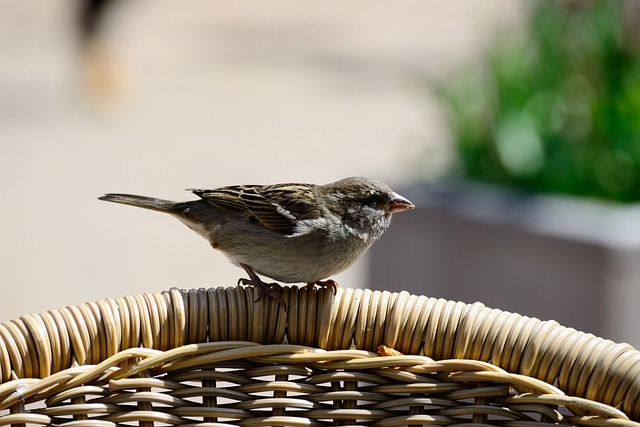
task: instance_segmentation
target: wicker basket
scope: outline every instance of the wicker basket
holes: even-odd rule
[[[549,322],[484,307],[402,293],[341,289],[337,291],[284,287],[287,310],[272,301],[254,301],[253,288],[234,287],[191,290],[178,290],[106,300],[29,315],[0,324],[0,425],[113,426],[117,425],[280,426],[368,425],[383,426],[416,425],[619,425],[640,426],[640,352],[625,344],[619,344]]]

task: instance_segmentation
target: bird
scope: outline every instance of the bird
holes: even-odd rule
[[[118,193],[107,193],[100,200],[129,205],[170,214],[207,240],[213,248],[220,251],[234,264],[244,269],[249,278],[240,278],[237,284],[252,285],[257,291],[258,301],[265,295],[285,304],[279,283],[267,283],[259,277],[264,276],[279,282],[324,286],[335,288],[337,284],[330,277],[347,269],[388,229],[393,214],[415,208],[414,204],[380,181],[364,177],[351,177],[322,185],[303,183],[285,183],[269,185],[236,185],[210,189],[194,189],[188,190],[200,198],[192,201],[178,202],[150,197]]]

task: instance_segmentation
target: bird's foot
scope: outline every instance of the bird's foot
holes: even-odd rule
[[[258,295],[255,301],[260,301],[265,296],[274,300],[284,305],[286,311],[286,304],[283,295],[283,290],[281,286],[277,283],[267,283],[261,280],[255,281],[250,279],[242,278],[238,280],[238,284],[247,285],[253,286],[256,290]]]
[[[330,279],[323,281],[318,281],[309,283],[305,286],[309,289],[313,288],[314,284],[320,287],[329,288],[331,289],[335,297],[336,293],[337,295],[338,284],[336,281]]]
[[[283,289],[281,285],[275,282],[267,283],[260,279],[254,271],[249,267],[243,264],[241,264],[249,276],[249,279],[245,278],[241,278],[238,280],[238,284],[249,285],[253,286],[257,293],[257,297],[254,301],[258,301],[265,297],[270,298],[283,305],[285,312],[287,307],[283,294]]]

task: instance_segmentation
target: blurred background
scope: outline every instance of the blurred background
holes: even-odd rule
[[[572,295],[591,294],[600,305],[610,283],[598,283],[553,297],[555,281],[544,273],[546,248],[526,243],[532,225],[519,223],[531,209],[513,207],[512,197],[474,191],[467,180],[495,183],[522,191],[564,193],[629,203],[637,200],[638,123],[622,113],[636,110],[640,87],[633,74],[609,74],[609,70],[638,70],[633,50],[638,29],[626,3],[618,9],[599,9],[601,2],[557,2],[560,12],[542,1],[485,0],[371,1],[361,5],[332,2],[313,4],[282,0],[267,3],[190,1],[188,6],[172,1],[1,0],[0,5],[0,192],[0,281],[3,291],[0,307],[3,319],[96,299],[168,289],[233,285],[242,274],[202,239],[170,217],[97,201],[104,192],[127,192],[180,200],[192,197],[184,189],[245,183],[308,182],[323,183],[354,175],[372,176],[417,200],[419,210],[399,216],[371,255],[335,279],[343,286],[381,288],[463,300],[559,321],[575,327],[629,341],[635,340],[611,318],[618,304],[636,302],[632,284],[596,316],[592,307],[566,305]],[[610,256],[594,241],[570,234],[566,258],[575,252],[573,243],[588,241],[598,260],[570,261],[562,268],[589,278],[601,275],[584,267],[604,262],[609,275],[635,264],[635,258],[612,271]],[[499,232],[485,229],[478,244],[471,241],[474,232],[439,217],[464,211],[464,223],[505,223],[528,236],[496,240]],[[492,246],[542,263],[498,262],[477,256]],[[500,274],[505,263],[517,266],[515,272],[502,275],[512,292],[490,286],[497,278],[479,275],[476,265]],[[552,284],[543,297],[556,301],[550,311],[530,295],[537,280]],[[487,203],[497,199],[507,205],[508,221],[487,216]],[[601,94],[616,89],[630,96],[595,105]],[[563,33],[586,23],[587,51],[581,34],[571,38]],[[470,272],[465,278],[443,273],[448,260],[454,270]],[[599,140],[598,149],[582,149],[584,140]],[[586,313],[597,320],[583,323],[573,312]],[[463,192],[482,204],[461,202]],[[580,167],[567,166],[577,152]],[[596,168],[595,177],[576,180]],[[571,171],[569,179],[557,171]],[[607,82],[604,89],[592,82]]]

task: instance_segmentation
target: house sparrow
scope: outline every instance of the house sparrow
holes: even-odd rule
[[[201,200],[177,202],[126,194],[105,194],[100,200],[132,205],[171,214],[209,241],[213,248],[221,251],[232,262],[245,270],[249,277],[238,282],[256,287],[260,298],[265,294],[284,303],[278,283],[264,283],[257,274],[285,283],[306,283],[310,285],[335,286],[335,281],[321,281],[351,266],[389,227],[392,214],[414,208],[410,201],[394,192],[384,183],[364,177],[352,177],[324,185],[289,183],[270,185],[243,185],[223,187],[210,190],[191,190]]]

